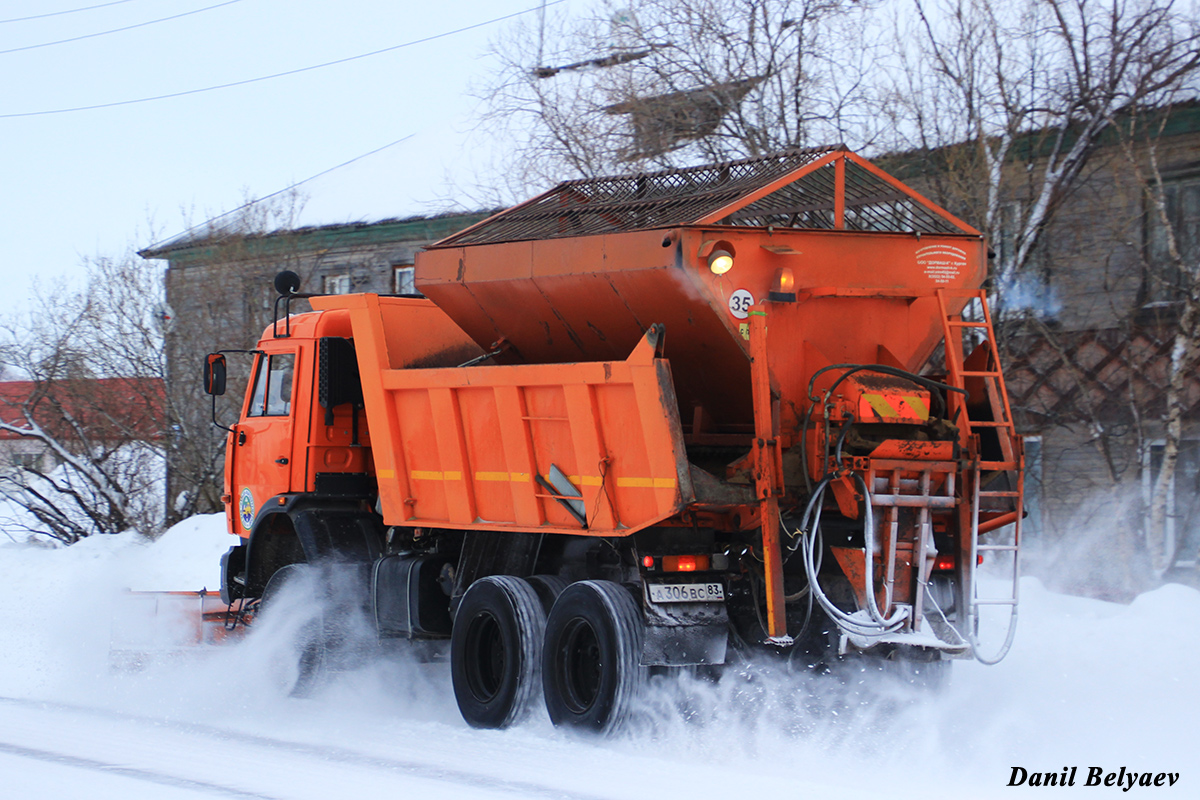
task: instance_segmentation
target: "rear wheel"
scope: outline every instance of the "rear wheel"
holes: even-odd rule
[[[569,584],[568,580],[556,575],[539,574],[531,576],[526,579],[536,592],[546,614],[548,616],[556,600]]]
[[[456,699],[463,718],[473,728],[503,728],[523,720],[531,712],[538,682],[546,617],[537,593],[528,582],[512,576],[488,576],[471,584],[460,603],[455,616],[451,640],[451,674]]]
[[[630,593],[619,585],[608,581],[584,581],[572,584],[559,596],[548,618],[543,658],[543,687],[548,711],[553,724],[600,732],[613,732],[624,723],[637,700],[646,675],[646,669],[640,665],[643,634],[642,614]]]

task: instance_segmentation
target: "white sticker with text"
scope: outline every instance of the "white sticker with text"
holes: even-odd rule
[[[938,284],[948,284],[959,278],[967,262],[967,254],[963,249],[949,244],[937,244],[924,247],[916,251],[917,264],[921,267],[925,276]]]

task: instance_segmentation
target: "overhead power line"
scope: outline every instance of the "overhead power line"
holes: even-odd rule
[[[248,79],[200,88],[134,99],[83,106],[27,112],[0,114],[0,119],[5,119],[52,115],[102,109],[156,101],[203,93],[255,83],[307,72],[363,59],[448,37],[490,25],[540,10],[543,6],[534,7],[456,29],[369,52],[308,66]],[[553,0],[545,3],[546,7],[562,4],[568,0]]]
[[[149,249],[155,249],[184,238],[189,234],[198,229],[212,226],[218,221],[265,201],[290,191],[330,173],[395,146],[413,138],[414,134],[410,133],[396,140],[350,159],[262,197],[250,201],[210,219],[162,242],[152,245]]]
[[[70,38],[3,50],[0,50],[0,55],[30,50],[78,41],[130,30],[180,18],[196,14],[237,3],[242,0],[226,0],[225,2],[194,10],[109,30],[82,35]]]
[[[112,0],[114,1],[91,6],[29,16],[0,20],[0,24],[40,19],[92,10],[122,4],[132,0]]]

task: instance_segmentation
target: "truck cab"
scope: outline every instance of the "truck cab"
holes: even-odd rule
[[[229,430],[226,446],[224,502],[228,531],[244,540],[226,560],[230,566],[222,593],[230,599],[260,595],[270,577],[287,564],[313,560],[339,546],[335,540],[348,535],[330,532],[328,518],[320,531],[297,531],[296,516],[304,507],[321,508],[323,517],[343,515],[359,521],[374,508],[378,493],[369,424],[363,410],[362,390],[348,310],[333,308],[286,316],[266,328],[251,355],[253,360],[238,420]],[[389,318],[403,318],[406,337],[393,337],[389,344],[401,361],[439,367],[478,356],[481,351],[429,301],[412,297],[381,298]],[[355,550],[379,551],[378,542],[370,541]],[[368,539],[378,538],[378,524],[370,523]],[[309,298],[320,306],[321,298]]]

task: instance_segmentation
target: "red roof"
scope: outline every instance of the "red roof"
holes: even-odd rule
[[[24,428],[29,425],[29,417],[46,430],[68,440],[77,438],[70,430],[72,421],[82,428],[93,442],[110,442],[125,439],[157,439],[163,437],[166,425],[164,382],[158,378],[106,378],[102,379],[72,379],[52,381],[0,381],[0,422]],[[23,438],[19,433],[0,429],[0,439],[9,440]]]

